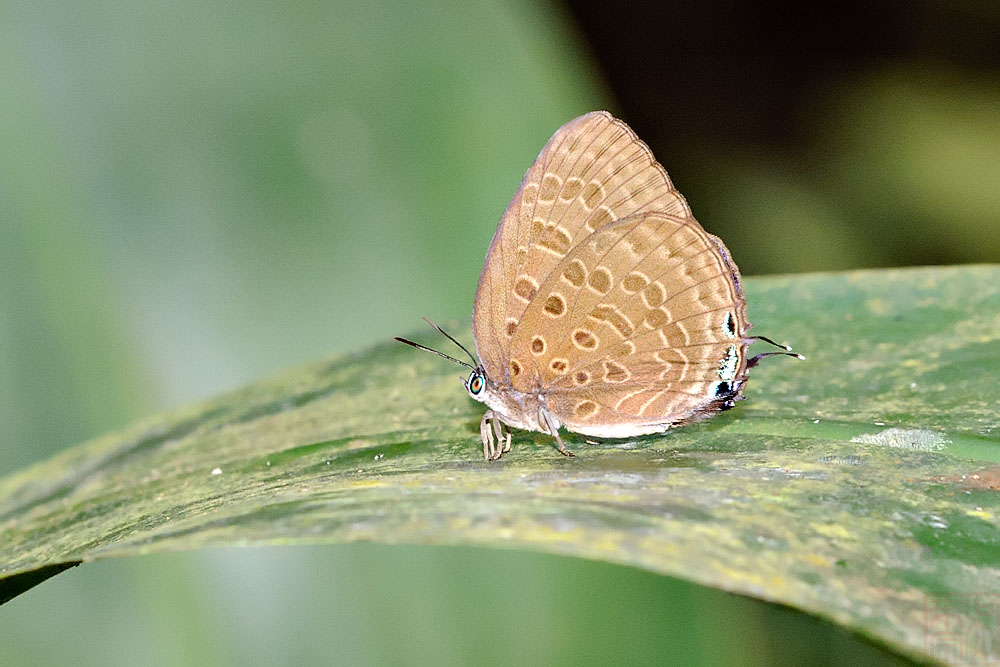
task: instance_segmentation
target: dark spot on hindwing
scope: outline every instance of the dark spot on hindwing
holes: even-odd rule
[[[547,314],[553,317],[558,317],[565,313],[566,309],[566,304],[564,298],[558,294],[554,293],[549,295],[544,304],[543,309]]]
[[[546,345],[544,339],[540,336],[534,336],[531,342],[531,350],[533,354],[539,355],[545,352]]]

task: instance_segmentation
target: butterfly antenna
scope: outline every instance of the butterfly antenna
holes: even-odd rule
[[[433,349],[420,344],[401,337],[394,337],[394,340],[411,346],[418,349],[427,351],[459,364],[467,367],[473,370],[477,370],[472,366],[465,362]]]
[[[761,359],[771,356],[790,356],[804,361],[807,358],[803,355],[792,352],[767,352],[759,354],[748,360],[747,364],[747,368],[751,368],[757,365]]]
[[[763,336],[753,336],[746,339],[746,340],[751,341],[762,341],[789,352],[793,350],[791,347],[786,345],[780,344],[774,341],[767,337]]]
[[[794,352],[790,346],[780,344],[764,336],[753,336],[745,340],[752,341],[762,341],[784,350],[781,352],[767,352],[759,354],[748,360],[747,364],[747,368],[751,368],[757,365],[761,359],[771,356],[790,356],[801,360],[805,360],[806,356]]]
[[[473,368],[479,365],[478,361],[475,357],[464,345],[451,335],[445,331],[428,318],[426,316],[422,318],[431,326],[458,346],[469,356],[473,363]]]

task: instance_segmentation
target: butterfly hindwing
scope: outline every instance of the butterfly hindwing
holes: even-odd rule
[[[664,425],[691,419],[739,387],[746,374],[746,344],[742,338],[749,327],[737,270],[718,238],[710,235],[691,217],[682,218],[659,212],[637,214],[593,232],[572,250],[542,284],[525,312],[510,349],[510,364],[526,370],[509,380],[516,390],[544,392],[551,411],[572,430],[597,435],[594,425],[617,425],[654,431]]]

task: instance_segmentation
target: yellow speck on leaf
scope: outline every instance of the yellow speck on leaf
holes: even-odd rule
[[[812,565],[819,567],[830,567],[831,564],[828,558],[816,553],[806,553],[803,559]]]
[[[838,524],[826,524],[814,523],[810,526],[818,533],[829,538],[841,538],[845,539],[851,537],[851,533],[845,528]]]

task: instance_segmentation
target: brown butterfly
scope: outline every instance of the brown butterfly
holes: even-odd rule
[[[560,452],[571,457],[559,434],[560,427],[589,437],[620,438],[651,434],[704,419],[736,405],[751,368],[763,357],[782,354],[805,358],[763,336],[750,337],[740,274],[722,240],[706,232],[692,216],[689,206],[650,151],[625,123],[600,110],[569,121],[552,136],[528,171],[503,216],[488,251],[475,298],[473,330],[479,361],[452,336],[430,323],[469,354],[472,365],[403,338],[395,340],[438,354],[472,369],[464,383],[469,394],[489,407],[480,421],[484,458],[494,461],[510,450],[511,427],[554,435]],[[748,346],[758,339],[784,349],[747,358]]]

